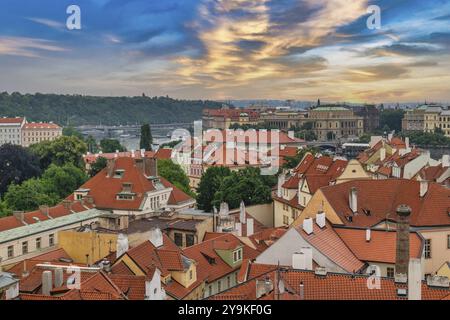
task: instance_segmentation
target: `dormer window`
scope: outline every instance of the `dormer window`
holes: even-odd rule
[[[74,192],[74,199],[77,200],[82,200],[83,198],[87,196],[90,190],[91,189],[79,189]]]
[[[233,253],[233,263],[236,263],[242,260],[242,248],[240,248],[236,250]]]
[[[114,171],[114,173],[113,178],[117,178],[118,179],[123,178],[125,172],[126,171],[122,169],[118,169]]]

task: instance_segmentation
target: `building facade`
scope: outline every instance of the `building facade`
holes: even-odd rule
[[[51,122],[49,123],[25,123],[22,129],[22,146],[27,147],[33,144],[38,143],[44,141],[52,141],[57,138],[62,136],[62,129],[63,128]]]
[[[6,144],[21,145],[22,141],[22,128],[26,123],[26,119],[18,117],[14,118],[9,118],[3,117],[5,118],[0,118],[0,145]]]

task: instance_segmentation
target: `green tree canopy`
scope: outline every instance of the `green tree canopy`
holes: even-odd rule
[[[285,162],[283,166],[283,168],[290,169],[295,168],[300,162],[303,158],[308,152],[313,154],[314,155],[318,153],[319,151],[317,148],[313,147],[307,147],[309,148],[305,148],[299,149],[294,157],[285,157]]]
[[[113,153],[117,151],[122,152],[126,151],[126,149],[125,147],[121,145],[119,141],[115,139],[104,139],[100,141],[100,147],[103,153]]]
[[[381,112],[380,117],[380,121],[379,128],[382,128],[383,131],[389,131],[394,130],[399,133],[402,129],[402,120],[404,116],[405,111],[400,109],[386,109]]]
[[[88,178],[84,171],[70,163],[60,167],[53,164],[45,171],[41,178],[42,183],[44,184],[46,193],[48,194],[55,195],[56,198],[61,199],[65,198],[87,181]]]
[[[41,205],[47,205],[52,206],[56,204],[59,199],[52,195],[48,195],[45,185],[38,179],[33,178],[26,181],[19,185],[17,184],[11,184],[8,189],[4,197],[4,202],[9,210],[18,211],[28,211],[35,210]]]
[[[211,211],[214,206],[219,207],[221,202],[228,202],[230,209],[238,208],[242,199],[246,205],[253,205],[271,202],[271,188],[270,184],[273,184],[273,179],[263,176],[259,168],[249,167],[245,169],[237,171],[232,171],[228,168],[224,167],[210,167],[202,177],[198,189],[198,194],[197,199],[198,207],[206,211]]]
[[[30,146],[30,150],[39,157],[40,161],[41,167],[44,170],[52,164],[60,166],[71,163],[80,168],[84,168],[83,154],[87,153],[87,147],[85,143],[75,136],[63,136],[51,141],[44,141]]]
[[[209,167],[206,171],[201,178],[200,182],[197,189],[197,203],[199,208],[206,211],[211,211],[213,207],[213,202],[215,194],[220,188],[223,182],[224,178],[231,175],[231,170],[226,167]]]
[[[39,176],[41,173],[39,158],[23,147],[9,144],[0,145],[0,195],[6,193],[8,186],[12,183],[19,184],[28,179]]]
[[[164,159],[162,160],[158,160],[158,174],[167,180],[186,193],[192,196],[195,195],[191,191],[189,185],[189,179],[183,170],[180,166],[169,159]]]
[[[99,173],[99,172],[107,166],[107,159],[103,157],[98,157],[94,163],[91,166],[89,173],[90,176],[92,177]]]
[[[152,149],[153,138],[152,136],[151,129],[149,124],[145,124],[141,126],[140,148],[140,149],[144,149],[147,151],[151,151]]]

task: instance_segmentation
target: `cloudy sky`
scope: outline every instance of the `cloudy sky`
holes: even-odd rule
[[[450,101],[450,0],[156,0],[2,0],[0,14],[0,91],[75,93],[98,95],[168,95],[179,98],[242,99],[292,99],[361,102]],[[81,30],[66,29],[67,7],[76,3],[81,9]],[[381,7],[381,29],[371,31],[366,24],[369,15],[367,9],[371,4]]]

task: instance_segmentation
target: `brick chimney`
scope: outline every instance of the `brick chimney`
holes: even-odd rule
[[[113,176],[115,164],[115,160],[113,159],[107,159],[107,167],[106,165],[107,171],[107,177],[110,178]]]
[[[409,228],[410,230],[409,218],[411,214],[411,208],[406,205],[400,205],[397,209],[398,220],[397,223],[396,256],[395,275],[401,274],[402,275],[407,275],[408,272],[410,255],[409,253],[410,243],[410,239]]]
[[[157,163],[157,159],[153,157],[149,158],[144,158],[144,171],[146,176],[149,177],[158,177]]]
[[[47,205],[43,205],[39,206],[39,209],[43,215],[44,214],[46,217],[50,218],[49,211],[49,206]]]
[[[350,190],[349,195],[349,206],[353,213],[357,213],[358,209],[357,196],[357,191],[356,187],[352,187]]]

